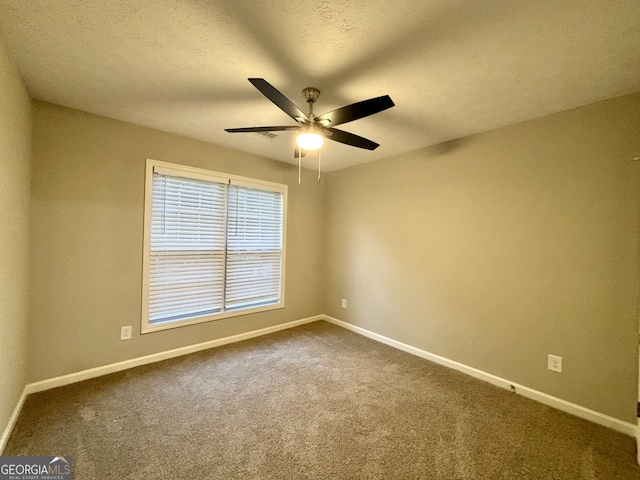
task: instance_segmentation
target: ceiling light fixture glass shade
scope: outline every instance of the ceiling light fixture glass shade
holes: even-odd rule
[[[297,135],[296,141],[297,145],[302,149],[307,150],[317,150],[321,148],[323,144],[323,137],[319,134],[312,131],[306,131]]]

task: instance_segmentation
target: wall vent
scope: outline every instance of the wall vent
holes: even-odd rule
[[[275,133],[271,132],[265,132],[267,131],[263,132],[251,132],[255,135],[257,135],[263,138],[265,138],[271,140],[277,136]]]

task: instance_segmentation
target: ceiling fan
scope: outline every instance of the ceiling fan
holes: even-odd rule
[[[235,128],[225,129],[229,133],[257,132],[290,131],[299,130],[296,140],[297,146],[295,153],[299,160],[299,182],[300,180],[300,160],[307,150],[316,150],[320,149],[325,138],[347,145],[374,151],[380,144],[362,137],[333,127],[369,116],[387,109],[393,107],[394,103],[388,95],[373,98],[345,106],[318,116],[313,113],[313,106],[320,95],[320,91],[312,87],[305,88],[302,93],[309,106],[308,114],[303,113],[298,107],[279,91],[265,80],[261,78],[249,78],[248,80],[267,98],[298,123],[297,126],[274,126]],[[320,179],[320,155],[319,158],[319,175]]]

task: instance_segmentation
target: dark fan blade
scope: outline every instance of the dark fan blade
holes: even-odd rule
[[[331,121],[330,126],[335,126],[356,120],[379,112],[392,107],[395,105],[389,96],[387,95],[362,101],[340,108],[324,114],[317,117],[317,121],[327,120]]]
[[[369,150],[374,150],[380,145],[377,143],[372,141],[354,134],[344,131],[333,128],[326,128],[332,135],[325,137],[327,138],[344,144]]]
[[[263,79],[259,78],[249,78],[248,80],[264,95],[271,101],[288,115],[296,121],[300,118],[308,121],[308,117],[293,103],[273,86]]]
[[[294,152],[294,158],[303,157],[305,157],[307,150],[299,149],[301,148],[296,146]]]
[[[261,132],[278,131],[297,130],[301,127],[295,126],[267,126],[263,127],[256,127],[234,128],[226,129],[224,130],[231,133],[246,132]]]

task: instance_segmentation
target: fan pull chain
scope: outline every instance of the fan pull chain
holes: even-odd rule
[[[298,185],[302,184],[301,183],[301,148],[298,148],[298,167],[299,165]]]
[[[322,148],[318,149],[318,183],[320,183],[321,175],[321,152]]]

